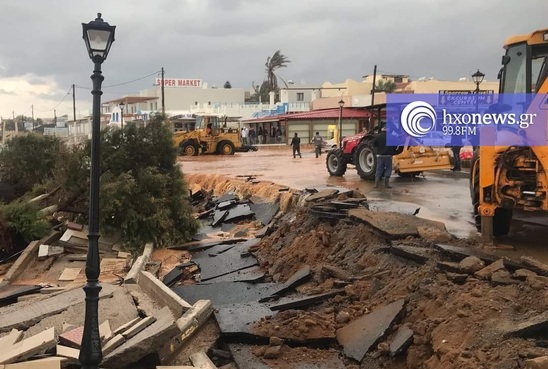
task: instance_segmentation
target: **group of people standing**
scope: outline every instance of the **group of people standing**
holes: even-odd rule
[[[242,144],[247,145],[274,143],[282,141],[283,133],[280,127],[273,126],[269,129],[259,126],[256,131],[253,126],[249,128],[245,127],[241,128],[241,132]]]
[[[301,140],[296,131],[289,146],[292,146],[293,156],[295,159],[297,154],[301,159],[302,157],[300,150],[300,146]],[[315,135],[312,140],[314,144],[315,150],[315,155],[317,159],[321,155],[321,151],[323,144],[323,137],[320,136],[318,131]]]

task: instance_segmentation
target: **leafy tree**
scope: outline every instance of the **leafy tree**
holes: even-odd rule
[[[122,240],[129,249],[140,249],[145,243],[152,242],[159,247],[189,240],[199,226],[192,213],[188,198],[189,192],[177,163],[176,149],[173,144],[171,131],[164,123],[165,117],[159,113],[143,128],[134,123],[124,125],[123,134],[121,129],[104,129],[101,134],[100,227],[104,235],[114,228],[122,231]],[[29,197],[44,193],[50,194],[41,206],[56,204],[61,211],[77,214],[82,222],[87,220],[91,142],[87,141],[84,145],[68,147],[50,137],[44,136],[37,143],[35,138],[10,142],[11,148],[0,155],[0,165],[8,168],[7,173],[11,179],[27,173],[34,173],[39,180],[25,182],[25,188],[30,189],[34,185],[33,190],[28,192]],[[19,164],[16,168],[8,162],[12,159],[17,159]],[[9,222],[0,216],[0,227]],[[24,156],[27,151],[33,155]],[[23,158],[16,158],[19,153]],[[38,166],[37,161],[43,162]]]
[[[224,85],[225,90],[226,89],[230,89],[232,88],[231,83],[227,80]]]
[[[8,254],[17,248],[22,247],[32,241],[42,238],[51,232],[51,226],[42,214],[40,214],[38,205],[27,201],[23,199],[19,199],[7,204],[0,205],[0,254]]]
[[[389,80],[386,80],[382,79],[384,80],[379,80],[376,86],[375,87],[375,91],[378,92],[382,92],[389,93],[394,92],[397,87],[397,86],[393,81]]]
[[[269,91],[273,91],[277,94],[279,92],[278,81],[278,77],[276,73],[278,69],[286,67],[290,61],[285,55],[281,54],[280,50],[277,50],[273,55],[268,57],[266,63],[265,62],[266,79],[268,83]]]
[[[43,183],[53,176],[53,172],[58,158],[65,151],[65,147],[58,138],[51,136],[44,136],[33,133],[14,137],[7,142],[4,148],[0,153],[0,159],[1,177],[2,181],[11,184],[15,191],[15,195],[18,197],[31,190],[34,185]]]

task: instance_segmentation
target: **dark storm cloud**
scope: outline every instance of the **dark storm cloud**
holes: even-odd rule
[[[101,11],[106,22],[117,26],[116,40],[103,67],[105,86],[131,81],[165,68],[167,77],[200,78],[211,84],[221,85],[229,79],[233,87],[251,87],[251,82],[260,83],[264,77],[264,64],[268,56],[280,49],[292,62],[278,73],[284,78],[307,83],[340,82],[348,78],[359,80],[363,74],[371,74],[376,63],[380,72],[404,73],[416,78],[423,76],[441,79],[455,79],[468,75],[479,68],[487,74],[486,79],[495,79],[499,68],[503,42],[509,36],[547,27],[548,2],[544,0],[460,0],[387,0],[381,1],[347,0],[340,2],[329,0],[155,0],[73,2],[69,0],[31,0],[19,1],[1,0],[0,30],[4,36],[0,57],[1,77],[18,76],[30,73],[38,77],[53,76],[62,91],[74,84],[80,87],[91,87],[92,64],[87,55],[82,38],[81,23],[90,21]],[[121,86],[104,89],[109,98],[151,87],[155,76]],[[76,96],[90,98],[89,90],[78,90]]]

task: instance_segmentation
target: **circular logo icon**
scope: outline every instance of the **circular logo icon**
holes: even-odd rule
[[[418,138],[424,137],[426,134],[434,129],[437,115],[434,109],[430,104],[423,101],[415,101],[408,104],[403,110],[401,114],[400,120],[402,128],[409,135]]]

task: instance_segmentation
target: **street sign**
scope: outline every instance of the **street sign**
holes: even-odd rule
[[[479,105],[488,105],[493,103],[494,97],[494,90],[480,90],[478,95],[475,91],[465,90],[439,90],[438,104],[439,106],[456,107],[467,107]]]

